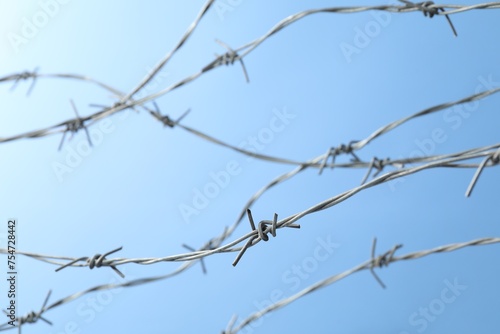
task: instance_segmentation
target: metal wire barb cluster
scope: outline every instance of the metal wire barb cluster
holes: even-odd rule
[[[227,50],[224,54],[218,55],[195,73],[163,89],[140,98],[134,98],[160,71],[182,47],[194,32],[202,19],[214,4],[216,0],[208,0],[177,44],[161,59],[151,72],[127,94],[98,80],[80,74],[43,74],[37,69],[0,77],[0,82],[13,82],[11,89],[15,89],[21,81],[32,80],[26,95],[31,93],[38,79],[53,78],[79,81],[95,85],[113,94],[117,101],[109,106],[97,106],[99,110],[87,116],[80,116],[73,101],[71,105],[76,117],[45,128],[0,138],[0,143],[15,141],[28,138],[37,138],[62,133],[59,151],[63,145],[67,133],[74,134],[81,130],[85,131],[89,144],[92,145],[88,130],[96,122],[128,109],[145,112],[165,127],[182,129],[202,139],[245,155],[269,162],[294,166],[291,171],[278,176],[254,194],[243,207],[235,222],[225,227],[222,233],[210,239],[197,249],[187,245],[182,245],[189,252],[160,257],[138,258],[107,258],[111,254],[121,251],[121,247],[105,253],[81,257],[58,256],[18,251],[22,255],[57,266],[56,271],[71,267],[77,268],[82,267],[94,268],[109,267],[122,277],[126,276],[116,267],[127,264],[151,265],[162,262],[183,262],[177,269],[164,275],[133,280],[124,283],[99,285],[65,297],[47,306],[50,290],[40,310],[16,319],[20,334],[22,325],[42,320],[51,325],[42,315],[49,310],[61,306],[89,293],[121,287],[131,287],[167,279],[183,272],[200,260],[203,273],[207,272],[204,258],[223,253],[237,253],[232,266],[237,265],[247,250],[262,241],[270,240],[269,234],[275,237],[279,228],[301,228],[297,222],[306,216],[332,207],[369,188],[432,168],[476,168],[465,194],[470,196],[484,168],[496,166],[500,163],[500,143],[447,154],[398,159],[373,157],[365,160],[358,152],[371,142],[408,122],[417,118],[435,113],[457,105],[482,99],[500,92],[500,87],[477,93],[455,101],[439,104],[397,120],[379,128],[362,140],[353,140],[328,149],[326,153],[306,161],[299,161],[289,158],[265,155],[246,150],[186,125],[184,119],[190,111],[189,109],[176,119],[162,114],[155,100],[197,79],[204,74],[219,67],[240,62],[246,82],[250,80],[243,59],[264,42],[285,28],[307,16],[320,13],[345,14],[376,10],[397,13],[422,12],[426,17],[445,16],[455,36],[457,32],[448,16],[472,10],[500,9],[500,1],[473,5],[443,5],[428,1],[417,3],[405,0],[399,0],[405,5],[334,7],[306,10],[284,18],[263,35],[235,49],[218,40],[215,41]],[[321,175],[326,168],[337,168],[366,169],[366,173],[358,186],[326,199],[312,206],[280,220],[275,212],[272,220],[262,220],[255,224],[250,208],[265,192],[310,168],[316,168]],[[500,243],[500,238],[483,238],[462,243],[458,243],[399,256],[394,255],[402,245],[397,245],[379,256],[375,256],[376,238],[373,243],[370,260],[342,273],[330,277],[251,315],[235,327],[237,317],[233,317],[223,333],[233,334],[264,315],[283,307],[305,295],[334,283],[361,270],[369,270],[381,286],[386,287],[374,270],[394,262],[419,258],[433,254],[454,251],[465,247]],[[251,231],[224,244],[233,234],[245,217],[249,219]],[[352,158],[346,162],[337,162],[337,156],[347,155]],[[10,329],[7,324],[2,324],[0,331]],[[7,253],[7,249],[0,249],[0,253]],[[392,170],[384,173],[389,166]],[[147,105],[151,102],[153,107]]]
[[[32,311],[27,314],[24,316],[17,318],[16,319],[18,329],[18,333],[21,334],[21,330],[22,326],[23,325],[27,323],[32,324],[36,323],[39,319],[45,322],[50,325],[52,325],[52,322],[42,317],[42,314],[47,310],[46,305],[49,299],[51,294],[51,290],[49,290],[49,291],[46,298],[43,303],[41,308],[40,311],[36,312]],[[0,331],[4,331],[3,330],[12,328],[13,327],[8,328],[6,327],[9,326],[9,323],[5,323],[5,324],[0,325]],[[4,310],[2,311],[6,314],[9,314]]]

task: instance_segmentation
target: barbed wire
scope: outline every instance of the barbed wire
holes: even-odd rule
[[[52,291],[50,291],[43,305],[39,312],[35,312],[33,311],[24,316],[16,318],[17,326],[20,334],[22,325],[27,323],[34,324],[40,319],[51,325],[53,324],[42,316],[44,313],[52,309],[68,303],[90,293],[100,291],[121,288],[133,287],[166,279],[174,276],[194,265],[194,262],[188,262],[183,264],[176,270],[164,275],[135,279],[124,283],[106,284],[98,285],[70,295],[59,300],[47,306],[46,305]],[[8,327],[9,323],[0,324],[0,331],[3,331],[15,328],[13,327]]]
[[[445,245],[430,249],[410,253],[400,256],[394,256],[395,252],[403,245],[398,244],[383,254],[375,257],[375,249],[376,239],[374,239],[371,258],[363,263],[350,269],[315,283],[299,292],[252,314],[241,322],[237,327],[233,329],[237,316],[232,318],[223,334],[236,334],[246,326],[262,317],[268,313],[272,312],[284,307],[308,294],[332,284],[362,270],[370,270],[379,284],[385,288],[385,286],[373,270],[375,268],[381,268],[394,262],[417,259],[433,254],[451,252],[467,247],[500,243],[500,237],[488,237],[464,242]],[[40,319],[51,325],[53,324],[42,316],[45,312],[68,303],[90,293],[105,290],[130,287],[151,283],[166,279],[174,276],[192,266],[195,262],[187,262],[173,272],[163,275],[131,280],[123,283],[98,285],[88,289],[72,294],[46,306],[51,293],[49,292],[39,312],[33,311],[22,317],[15,319],[18,324],[19,334],[23,324],[28,323],[34,324]],[[12,329],[15,327],[7,327],[9,323],[0,324],[0,331]]]
[[[440,104],[423,110],[411,115],[390,123],[380,128],[363,140],[352,141],[347,145],[341,145],[336,148],[331,148],[323,155],[302,163],[294,170],[283,175],[272,181],[251,198],[231,228],[224,230],[223,234],[219,237],[224,239],[230,236],[242,220],[245,214],[254,202],[266,191],[272,187],[294,176],[308,167],[318,167],[322,171],[325,166],[349,168],[368,168],[367,172],[361,183],[363,187],[372,169],[377,168],[375,176],[379,174],[385,166],[390,165],[401,168],[406,165],[421,162],[426,162],[436,164],[442,167],[478,168],[477,172],[466,193],[469,196],[483,168],[490,162],[490,166],[498,164],[498,152],[489,152],[482,164],[456,164],[452,161],[445,161],[451,158],[458,158],[458,161],[471,159],[469,155],[480,154],[473,157],[483,156],[484,152],[498,147],[495,145],[469,150],[448,155],[416,157],[411,159],[400,159],[392,160],[388,158],[381,160],[375,157],[369,162],[361,161],[353,151],[362,149],[369,143],[399,126],[413,119],[440,111],[453,106],[478,100],[499,92],[500,88],[496,88],[469,96],[456,101]],[[157,262],[170,261],[189,260],[191,256],[207,256],[196,252],[189,254],[181,254],[159,259],[136,259],[135,263],[146,264],[152,264]],[[31,253],[25,253],[24,255],[50,263],[62,266],[59,270],[68,266],[50,259],[68,260],[68,257],[49,257]],[[162,116],[159,110],[153,111],[148,109],[151,114],[166,125],[171,126],[180,125],[180,120],[185,116],[187,112],[174,122],[167,116]],[[240,151],[240,149],[191,128],[184,126],[183,128],[219,145],[231,148]],[[88,258],[70,258],[71,266],[90,266],[93,262],[88,260],[96,257]],[[342,153],[353,155],[354,159],[347,163],[335,164],[335,157]],[[105,261],[101,258],[97,267],[103,266],[109,266],[117,260],[122,265],[126,259],[110,260]],[[222,248],[209,250],[212,254],[218,251],[225,251],[235,245]],[[253,241],[247,246],[252,246],[254,241],[260,241],[247,234],[245,239],[249,238]],[[272,161],[282,161],[278,158],[263,156]],[[327,163],[328,157],[332,157],[332,164]],[[247,152],[254,157],[260,156],[252,152]],[[84,264],[76,264],[83,260],[87,262]],[[0,248],[0,253],[7,251]],[[9,77],[15,80],[15,76]],[[70,78],[78,78],[76,75]]]
[[[159,63],[151,72],[148,76],[147,76],[141,81],[137,87],[136,87],[128,94],[121,101],[127,101],[129,100],[152,80],[155,76],[166,64],[172,57],[184,44],[194,31],[203,17],[208,11],[213,4],[214,4],[215,0],[208,0],[202,8],[198,15],[192,24],[188,28],[188,29],[177,44],[175,46]]]
[[[354,7],[333,7],[303,11],[287,17],[279,22],[262,36],[234,50],[226,43],[216,40],[226,51],[197,72],[165,88],[141,98],[133,99],[161,70],[190,37],[216,0],[209,0],[204,5],[193,22],[173,49],[167,53],[147,76],[127,94],[99,81],[83,75],[73,74],[40,74],[37,69],[1,77],[0,82],[13,82],[12,91],[22,81],[32,80],[27,92],[29,96],[39,78],[53,78],[77,80],[94,84],[111,93],[118,101],[110,106],[100,106],[100,110],[84,117],[80,117],[72,100],[71,101],[76,117],[49,127],[7,137],[0,138],[0,144],[27,138],[37,138],[62,133],[61,148],[67,132],[74,133],[83,129],[86,133],[88,141],[92,145],[87,129],[100,120],[128,109],[147,112],[166,127],[178,127],[205,140],[248,156],[271,162],[296,166],[293,170],[279,176],[255,193],[247,202],[233,225],[224,228],[223,233],[209,240],[197,250],[187,245],[182,245],[190,252],[157,258],[121,258],[107,259],[108,255],[121,250],[121,247],[107,253],[81,257],[56,256],[16,251],[22,255],[58,266],[57,271],[69,267],[86,267],[90,268],[111,267],[120,277],[125,275],[115,267],[129,263],[149,265],[161,262],[185,262],[172,272],[164,275],[134,280],[125,283],[100,285],[71,295],[46,306],[51,292],[47,296],[39,312],[32,312],[16,319],[20,334],[23,323],[36,323],[39,319],[52,324],[41,316],[49,310],[74,300],[88,293],[121,287],[130,287],[166,279],[178,274],[200,261],[204,274],[206,270],[203,258],[220,253],[239,252],[233,262],[234,267],[247,250],[261,241],[268,241],[270,233],[274,238],[278,229],[286,227],[293,228],[301,227],[296,222],[310,214],[330,208],[366,189],[431,168],[477,168],[466,191],[466,196],[470,196],[484,168],[498,165],[500,161],[500,144],[480,147],[450,154],[397,159],[372,157],[370,161],[363,160],[356,153],[374,140],[411,120],[461,104],[476,101],[497,93],[500,87],[471,95],[462,99],[430,107],[380,128],[363,140],[357,140],[328,149],[326,153],[307,161],[299,161],[256,153],[242,149],[181,123],[189,110],[175,120],[166,115],[162,115],[156,103],[156,99],[198,78],[209,71],[224,65],[230,65],[240,61],[247,83],[249,79],[243,59],[270,37],[303,18],[318,13],[348,14],[374,10],[398,13],[420,12],[429,17],[444,15],[456,37],[457,33],[448,16],[472,10],[500,8],[500,2],[483,3],[469,6],[457,5],[440,5],[429,1],[418,3],[402,0],[405,5],[360,6]],[[250,208],[265,192],[311,167],[319,169],[320,174],[327,168],[366,168],[367,172],[358,186],[327,199],[307,209],[280,220],[275,212],[273,220],[261,220],[255,225]],[[372,259],[359,266],[320,282],[249,317],[232,330],[236,317],[231,320],[225,333],[235,333],[264,314],[283,307],[303,296],[361,270],[369,269],[383,287],[382,282],[372,269],[394,262],[417,258],[440,252],[447,252],[474,245],[498,243],[500,238],[483,238],[465,243],[448,245],[426,251],[411,253],[401,257],[394,257],[397,246],[377,258],[374,257],[375,241],[372,250]],[[229,238],[247,215],[252,230],[225,245],[221,244]],[[351,161],[339,163],[335,160],[338,155],[351,155]],[[395,170],[381,174],[386,166],[392,166]],[[480,163],[466,162],[474,159],[483,159]],[[149,102],[153,102],[155,109],[145,106]],[[7,329],[5,324],[0,326],[0,331]],[[6,249],[0,249],[0,253],[7,253]],[[373,170],[372,180],[368,180]]]
[[[306,10],[289,16],[279,22],[264,35],[236,49],[235,52],[240,52],[244,50],[238,57],[243,58],[251,52],[262,43],[270,37],[290,25],[308,16],[321,13],[326,13],[349,14],[375,10],[378,11],[385,11],[393,13],[405,13],[419,11],[425,13],[431,10],[436,10],[433,15],[443,16],[460,13],[473,10],[482,9],[500,9],[500,2],[492,2],[468,6],[464,5],[441,5],[428,1],[423,3],[432,3],[423,7],[421,3],[412,3],[408,0],[404,6],[392,5],[364,6],[340,7],[332,7],[317,9]],[[438,9],[452,9],[448,11],[437,11]]]
[[[45,300],[41,307],[40,311],[36,312],[32,311],[25,315],[21,317],[17,317],[15,320],[16,323],[17,321],[18,333],[21,334],[21,328],[23,324],[27,323],[31,323],[31,324],[35,323],[39,320],[43,320],[45,322],[50,325],[52,325],[52,322],[42,317],[42,315],[47,309],[46,310],[46,305],[49,299],[51,294],[51,290],[50,289]],[[1,331],[14,328],[15,327],[4,328],[9,325],[10,325],[8,321],[7,323],[0,325],[0,331]],[[8,315],[7,311],[3,310],[3,312],[7,315]]]
[[[464,242],[445,245],[430,249],[413,252],[400,256],[395,256],[395,251],[402,247],[401,243],[395,246],[383,254],[376,257],[374,257],[376,240],[375,238],[372,247],[372,255],[370,259],[350,269],[317,282],[295,294],[270,305],[252,314],[246,318],[235,327],[233,327],[237,319],[235,316],[231,319],[228,325],[222,334],[236,334],[245,327],[269,313],[284,307],[301,298],[311,293],[326,287],[358,272],[365,270],[370,270],[376,279],[378,283],[385,287],[373,270],[375,268],[381,268],[395,262],[418,259],[434,254],[448,252],[452,252],[467,247],[483,245],[490,245],[500,243],[500,237],[488,237]]]
[[[307,16],[318,13],[356,13],[365,11],[376,10],[398,13],[405,13],[409,12],[435,9],[440,8],[453,8],[453,11],[438,12],[434,15],[448,15],[478,9],[500,9],[500,2],[485,3],[471,6],[455,5],[439,5],[433,4],[422,6],[422,3],[417,3],[412,6],[408,2],[403,6],[391,5],[347,7],[336,7],[308,10],[287,17],[274,26],[270,31],[259,38],[234,50],[230,49],[227,53],[222,55],[198,72],[164,89],[137,100],[130,99],[142,88],[147,85],[189,37],[208,10],[215,1],[209,0],[204,6],[194,21],[174,49],[167,54],[146,78],[130,93],[123,98],[123,94],[117,94],[122,98],[112,106],[103,109],[85,117],[72,119],[49,127],[0,139],[0,143],[27,138],[37,138],[64,132],[72,124],[80,121],[84,123],[88,121],[90,126],[94,122],[124,110],[142,105],[168,93],[196,79],[208,71],[229,63],[227,59],[231,59],[230,63],[241,60],[264,41],[291,24]],[[35,81],[39,76],[36,71],[30,72],[24,72],[0,78],[0,82],[25,80],[31,78]],[[286,159],[274,158],[247,151],[243,153],[264,160],[290,164],[301,165],[304,163]],[[61,74],[57,76],[90,81],[116,94],[118,91],[89,77],[66,74]],[[190,128],[183,128],[206,139],[212,138],[212,142],[220,144],[223,142]],[[477,93],[478,99],[482,98],[481,94],[493,94],[498,91]],[[230,145],[224,145],[240,152],[245,151]],[[468,100],[462,103],[473,101],[477,98],[471,95]],[[358,143],[351,149],[358,149],[362,143]],[[237,53],[245,49],[241,56]],[[244,70],[247,78],[246,70]]]
[[[321,202],[307,209],[278,221],[276,216],[276,221],[261,220],[256,228],[248,206],[245,211],[248,215],[252,230],[239,238],[222,246],[216,247],[204,247],[200,250],[162,257],[148,258],[122,258],[106,259],[105,256],[121,249],[117,249],[104,255],[98,254],[91,257],[81,257],[73,258],[54,256],[46,256],[39,254],[18,251],[18,253],[45,262],[59,265],[61,267],[55,271],[68,267],[88,267],[92,269],[96,267],[114,267],[130,263],[149,265],[161,262],[174,262],[198,260],[207,256],[219,253],[239,252],[232,265],[236,265],[247,248],[253,246],[262,240],[267,241],[269,232],[275,236],[277,229],[288,227],[299,227],[294,223],[306,216],[332,207],[346,200],[359,192],[378,185],[431,168],[455,168],[459,167],[466,168],[478,168],[469,185],[466,195],[470,195],[469,191],[477,181],[480,173],[485,167],[496,166],[499,162],[500,144],[468,150],[463,152],[446,155],[441,159],[430,159],[427,163],[417,166],[397,169],[386,173],[360,185]],[[210,239],[206,245],[215,245],[214,239],[220,242],[229,237],[239,223],[240,219],[230,228],[225,228],[223,234],[218,237]],[[480,164],[468,164],[464,166],[460,166],[459,162],[479,158],[484,158]],[[7,253],[7,249],[0,249],[0,253]],[[247,206],[255,201],[253,197],[247,204]],[[234,247],[243,242],[246,243],[241,247]],[[254,197],[262,195],[262,189]],[[69,260],[67,264],[53,259],[64,261]],[[279,180],[286,180],[285,176]],[[271,184],[278,184],[274,180]],[[268,185],[267,190],[272,186]]]
[[[458,100],[433,106],[401,119],[390,123],[380,128],[364,139],[352,141],[348,145],[342,144],[336,147],[329,148],[321,161],[310,161],[302,162],[285,158],[276,157],[249,151],[225,142],[200,131],[180,123],[180,122],[188,112],[184,113],[178,120],[174,121],[168,116],[164,115],[157,109],[155,110],[142,106],[146,110],[157,120],[163,124],[172,128],[177,126],[205,140],[227,148],[250,157],[256,158],[264,161],[301,166],[305,165],[319,168],[321,174],[325,167],[365,167],[367,163],[361,161],[353,152],[364,147],[375,139],[387,133],[405,123],[413,119],[447,109],[457,105],[468,103],[482,99],[500,92],[500,88],[495,88],[478,93],[474,94]],[[0,138],[0,143],[7,142],[24,138],[31,138],[42,137],[62,132],[63,136],[61,143],[63,142],[66,132],[76,132],[80,129],[85,129],[90,143],[87,127],[93,124],[92,122],[85,126],[84,123],[93,118],[83,117],[79,117],[78,113],[76,118],[58,124],[51,127],[30,132],[9,137]],[[118,95],[123,93],[109,86],[90,78],[73,74],[51,74],[41,75],[34,72],[29,75],[36,77],[47,77],[68,78],[88,81],[103,86]],[[341,154],[352,154],[356,160],[349,164],[335,165],[335,157]],[[16,80],[24,74],[10,75],[0,79],[0,82]],[[332,157],[332,163],[328,165],[327,160]],[[76,113],[76,109],[72,102],[73,107]],[[59,128],[62,128],[56,131],[52,131]],[[136,108],[131,105],[130,108]]]

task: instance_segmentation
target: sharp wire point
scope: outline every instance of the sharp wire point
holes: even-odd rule
[[[476,171],[466,191],[466,197],[470,197],[471,194],[483,170],[486,165],[491,158],[491,156],[488,156],[482,161],[476,170]]]

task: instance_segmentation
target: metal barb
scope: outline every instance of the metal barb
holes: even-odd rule
[[[63,265],[55,270],[56,272],[61,270],[74,264],[80,261],[85,261],[89,268],[89,269],[93,269],[95,267],[99,268],[104,265],[110,267],[119,275],[123,278],[126,276],[118,270],[115,266],[110,263],[103,263],[106,257],[123,249],[120,247],[104,254],[97,254],[92,257],[84,257],[78,258],[67,263]]]
[[[243,256],[247,249],[257,237],[257,236],[254,235],[248,240],[240,251],[235,259],[232,264],[234,266],[236,266],[240,260],[242,256]]]
[[[165,126],[172,128],[180,122],[183,118],[189,114],[191,110],[190,108],[185,111],[177,120],[173,120],[167,115],[162,115],[156,102],[153,102],[156,111],[150,111],[151,114],[159,121]]]
[[[26,94],[28,96],[30,95],[32,90],[33,90],[37,77],[37,72],[39,68],[37,67],[31,72],[26,71],[17,75],[15,80],[14,83],[10,89],[13,90],[16,88],[19,81],[28,79],[33,78],[33,80]]]
[[[375,252],[377,239],[375,237],[372,245],[371,256],[370,271],[379,284],[385,289],[386,287],[385,285],[375,272],[373,268],[376,267],[388,266],[388,264],[393,261],[392,260],[394,254],[396,250],[402,247],[402,245],[401,244],[395,245],[392,249],[385,253],[377,257],[375,257]]]
[[[366,181],[371,173],[372,170],[374,166],[376,160],[379,160],[375,157],[373,157],[371,161],[367,171],[361,182],[361,185],[363,185]]]
[[[367,180],[371,173],[375,167],[376,171],[373,175],[373,177],[376,177],[382,171],[386,164],[390,162],[390,158],[386,158],[385,160],[381,160],[376,157],[373,157],[368,168],[367,172],[363,178],[361,182],[362,186]]]
[[[186,116],[191,112],[191,109],[190,108],[186,110],[175,122],[175,124],[177,124]]]
[[[207,272],[206,267],[204,262],[204,258],[203,257],[199,259],[201,264],[203,274],[207,274]],[[182,244],[183,247],[193,252],[197,251],[193,248],[185,244]],[[209,248],[203,248],[200,250],[205,250]]]
[[[256,232],[245,244],[242,248],[233,262],[233,266],[236,266],[241,258],[245,252],[249,247],[253,246],[253,241],[257,240],[256,244],[261,240],[266,241],[270,240],[268,235],[269,231],[273,237],[275,237],[277,228],[278,214],[274,213],[273,220],[264,220],[260,221],[256,229],[256,226],[250,209],[247,209],[247,214],[252,231],[252,232]],[[300,228],[300,225],[296,224],[289,224],[282,227]]]
[[[44,318],[42,315],[46,310],[45,309],[46,306],[51,294],[51,290],[50,289],[40,309],[40,311],[36,312],[32,311],[25,315],[21,317],[15,318],[18,323],[18,333],[21,333],[21,329],[22,325],[28,323],[32,324],[37,322],[39,319],[42,320],[48,324],[52,326],[52,322]],[[2,311],[6,314],[9,314],[4,310]]]
[[[442,7],[434,7],[435,3],[432,1],[427,1],[416,3],[406,0],[398,0],[401,2],[405,3],[407,7],[411,7],[416,8],[422,12],[426,17],[429,16],[429,18],[433,18],[435,15],[439,15],[439,12],[445,12],[445,9]],[[451,20],[447,14],[445,14],[445,16],[450,26],[455,37],[459,36],[458,35],[454,26]]]
[[[377,159],[374,163],[373,167],[378,170],[373,174],[373,177],[377,177],[382,171],[386,165],[390,163],[390,158],[387,158],[383,160]]]
[[[161,114],[158,104],[157,105],[156,101],[153,101],[153,104],[155,108],[155,110],[157,114]]]
[[[329,157],[331,156],[332,158],[332,165],[336,164],[335,163],[336,157],[337,156],[341,154],[351,154],[353,158],[354,159],[351,159],[352,162],[356,162],[360,161],[359,157],[354,153],[354,149],[352,146],[353,144],[358,142],[358,140],[353,140],[346,145],[342,144],[336,147],[331,147],[326,153],[319,170],[319,175],[321,175],[323,170],[327,163]]]
[[[93,104],[89,104],[90,107],[94,107],[104,109],[101,111],[108,111],[112,109],[120,107],[126,104],[126,102],[115,102],[111,107],[104,105],[92,103]]]
[[[328,149],[327,153],[326,153],[319,170],[319,175],[321,175],[323,170],[327,163],[329,157],[331,156],[332,158],[332,164],[336,163],[335,162],[336,153],[336,149],[333,147],[332,147]]]
[[[225,65],[230,65],[234,64],[234,61],[238,61],[241,63],[245,78],[247,83],[249,83],[249,79],[247,71],[242,58],[240,58],[240,57],[236,51],[235,51],[225,43],[217,39],[216,38],[216,42],[220,45],[228,50],[225,54],[221,56],[217,56],[220,63],[220,64]]]
[[[88,130],[78,113],[77,109],[72,99],[70,101],[73,109],[75,113],[76,117],[75,119],[66,123],[66,129],[63,134],[63,136],[59,145],[58,150],[60,151],[64,142],[65,137],[67,132],[71,132],[72,134],[77,132],[81,129],[84,129],[85,132],[89,143],[90,148],[91,147],[93,146],[91,140]],[[72,138],[71,136],[69,140],[73,139]]]
[[[354,159],[351,159],[351,161],[361,161],[358,156],[354,153],[354,149],[352,145],[359,142],[359,140],[351,140],[347,146],[344,146],[344,150],[343,153],[351,154],[352,155]]]
[[[492,163],[492,165],[498,164],[500,161],[500,149],[493,154],[488,156],[481,162],[476,171],[466,191],[465,196],[469,198],[484,168],[490,160]]]

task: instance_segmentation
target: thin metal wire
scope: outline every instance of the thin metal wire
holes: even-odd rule
[[[154,77],[166,64],[172,57],[184,44],[194,31],[203,17],[208,11],[213,4],[214,4],[215,0],[208,0],[202,8],[195,20],[190,25],[187,30],[179,41],[174,47],[155,67],[139,84],[138,86],[134,88],[131,92],[124,97],[122,101],[128,101],[137,93],[151,81]]]
[[[299,299],[311,293],[326,287],[360,271],[369,270],[374,274],[373,267],[382,265],[387,266],[391,263],[401,261],[417,259],[433,254],[451,252],[467,247],[483,245],[490,245],[500,243],[500,237],[488,237],[460,243],[450,244],[427,250],[423,250],[406,254],[401,256],[394,256],[395,251],[401,247],[401,245],[396,245],[385,253],[378,257],[374,257],[373,250],[371,259],[350,269],[317,282],[289,297],[285,298],[258,311],[250,315],[233,328],[233,326],[236,322],[233,317],[230,322],[231,326],[228,325],[226,330],[222,333],[227,334],[236,334],[245,327],[268,314],[286,306]],[[371,248],[374,249],[375,241]],[[380,280],[379,283],[383,284]]]
[[[90,270],[95,267],[99,268],[102,266],[108,266],[112,268],[115,272],[123,278],[126,276],[122,273],[111,263],[105,262],[105,258],[111,254],[122,250],[122,246],[113,250],[103,254],[97,254],[91,257],[83,257],[75,259],[60,267],[55,270],[57,272],[80,261],[84,261],[86,266],[88,266]]]

